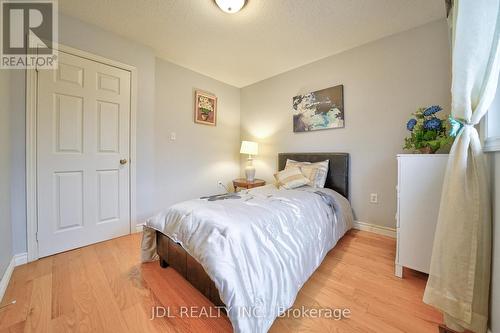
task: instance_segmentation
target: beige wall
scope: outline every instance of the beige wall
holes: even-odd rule
[[[241,93],[241,119],[242,139],[257,140],[260,144],[261,152],[255,162],[257,177],[271,180],[276,169],[278,152],[348,152],[351,157],[351,201],[357,220],[389,227],[395,227],[397,169],[396,154],[402,153],[403,138],[407,135],[405,125],[409,116],[417,107],[433,104],[441,104],[449,113],[450,103],[450,64],[447,26],[443,20],[386,38],[313,63],[244,88]],[[333,86],[344,84],[345,128],[305,133],[293,133],[291,105],[293,96]],[[369,204],[369,193],[379,193],[379,204]]]
[[[497,152],[491,156],[492,158],[492,166],[493,174],[492,178],[493,190],[493,247],[492,270],[491,295],[491,300],[490,329],[492,333],[496,333],[500,332],[500,153]]]
[[[163,209],[176,202],[211,194],[223,192],[217,185],[218,179],[227,185],[239,174],[240,108],[240,90],[236,88],[168,62],[157,58],[156,63],[156,106],[154,131],[155,135],[155,158],[156,176],[155,187],[156,209]],[[195,124],[193,119],[194,97],[194,89],[200,89],[215,94],[218,98],[218,109],[217,126]],[[176,135],[176,140],[172,141],[169,137],[173,131]]]
[[[10,70],[0,70],[0,159],[0,279],[1,279],[12,258],[12,241],[10,205],[11,205],[10,194],[11,189],[10,178],[11,163],[10,130],[10,115],[11,111],[10,104]]]

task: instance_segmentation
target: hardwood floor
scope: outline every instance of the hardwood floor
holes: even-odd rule
[[[45,258],[16,268],[1,306],[13,300],[17,302],[0,310],[0,332],[229,332],[233,329],[225,316],[217,318],[183,318],[177,313],[171,313],[172,317],[164,317],[150,320],[153,306],[176,308],[183,306],[191,307],[210,306],[209,301],[170,268],[161,269],[158,263],[139,264],[140,233],[120,238]],[[366,232],[350,231],[328,255],[320,267],[303,287],[296,300],[293,308],[307,307],[349,308],[352,316],[343,320],[303,318],[281,318],[276,321],[269,332],[438,332],[438,325],[442,319],[439,313],[421,302],[426,280],[426,275],[406,270],[404,280],[394,277],[395,240]]]

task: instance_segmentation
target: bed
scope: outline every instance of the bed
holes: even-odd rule
[[[320,264],[327,253],[352,226],[352,212],[347,199],[349,195],[349,155],[344,153],[279,153],[278,158],[278,170],[284,169],[287,160],[314,162],[329,160],[329,168],[324,190],[306,187],[294,190],[279,190],[273,185],[240,192],[234,195],[213,199],[198,199],[176,204],[147,221],[143,238],[143,261],[158,259],[162,268],[172,267],[217,306],[225,306],[235,332],[266,332],[277,316],[293,305],[297,292]]]

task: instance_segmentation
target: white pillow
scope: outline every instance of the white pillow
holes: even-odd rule
[[[300,162],[289,159],[288,158],[284,169],[291,167],[298,167],[304,175],[306,177],[311,181],[310,184],[311,186],[319,188],[324,188],[328,172],[329,164],[329,160],[318,162],[313,163],[309,162]]]
[[[289,167],[275,174],[274,176],[277,181],[280,188],[292,189],[306,185],[310,184],[310,180],[303,175],[301,171],[298,167]]]

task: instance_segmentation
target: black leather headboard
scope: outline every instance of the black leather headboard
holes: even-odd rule
[[[283,170],[285,167],[287,159],[303,162],[318,162],[326,160],[329,160],[329,168],[327,177],[325,187],[332,189],[349,199],[349,153],[278,153],[278,170]]]

